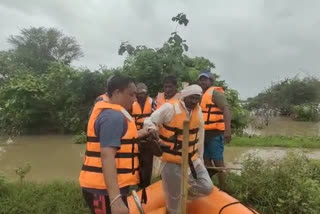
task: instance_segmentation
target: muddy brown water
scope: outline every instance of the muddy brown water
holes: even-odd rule
[[[18,177],[15,172],[16,167],[21,167],[28,163],[31,165],[31,170],[26,177],[29,180],[40,181],[63,180],[77,180],[82,163],[85,147],[85,145],[73,144],[72,140],[72,136],[61,135],[45,135],[43,136],[22,136],[10,139],[4,137],[0,138],[0,171],[4,172],[7,177],[11,179],[17,179]],[[301,122],[293,121],[288,118],[279,117],[271,120],[270,125],[261,130],[247,129],[247,133],[265,136],[273,135],[296,136],[320,136],[320,123],[306,122]],[[303,152],[310,158],[320,159],[320,149],[302,149],[276,148],[269,148],[231,147],[225,147],[225,159],[228,167],[241,167],[241,161],[246,154],[252,153],[264,159],[284,157],[289,151],[298,151]]]
[[[70,180],[77,180],[82,163],[85,147],[85,145],[73,144],[71,136],[47,135],[45,136],[23,136],[11,139],[2,138],[0,148],[0,169],[9,179],[18,179],[18,177],[15,173],[15,168],[23,166],[28,163],[32,166],[31,171],[27,174],[26,179],[34,181]],[[308,156],[312,158],[320,159],[320,149],[298,149],[276,148],[261,148],[239,147],[225,147],[225,158],[228,166],[233,167],[241,167],[241,160],[246,154],[251,153],[255,154],[265,159],[282,157],[289,151],[302,151]]]
[[[320,136],[320,122],[313,122],[293,121],[292,119],[285,117],[273,117],[270,122],[269,125],[260,130],[250,127],[244,131],[246,132],[246,133],[251,135],[272,136],[272,135],[291,136]]]

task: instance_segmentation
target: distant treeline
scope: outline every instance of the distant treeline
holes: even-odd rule
[[[295,77],[293,78],[288,78],[279,82],[274,84],[270,87],[253,98],[249,98],[247,101],[247,107],[249,110],[262,109],[270,109],[274,110],[280,114],[280,115],[293,117],[294,119],[306,121],[314,121],[319,120],[320,105],[320,80],[315,77],[309,77],[301,78]]]
[[[151,48],[141,45],[134,47],[127,42],[122,42],[117,53],[124,55],[125,59],[123,66],[110,69],[103,66],[94,71],[84,68],[75,68],[69,64],[83,56],[80,46],[75,38],[67,36],[53,28],[31,28],[24,29],[17,35],[10,36],[8,40],[12,49],[0,51],[0,132],[7,134],[12,134],[69,133],[78,133],[85,130],[89,111],[96,97],[105,92],[107,79],[113,74],[119,73],[133,77],[139,82],[143,82],[148,85],[151,96],[155,96],[157,92],[162,90],[162,79],[168,74],[176,75],[180,83],[185,82],[194,83],[197,79],[199,72],[206,69],[212,69],[216,66],[209,60],[203,57],[190,57],[185,54],[189,47],[175,30],[160,48]],[[233,112],[233,128],[240,130],[246,126],[248,119],[248,112],[241,107],[237,91],[228,88],[224,81],[220,81],[216,74],[216,85],[224,87]],[[181,26],[187,26],[189,21],[184,14],[179,14],[171,20]]]

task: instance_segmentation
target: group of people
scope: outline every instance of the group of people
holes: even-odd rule
[[[200,73],[197,84],[188,85],[178,92],[178,83],[175,76],[167,76],[163,83],[163,93],[159,93],[154,100],[148,94],[148,87],[143,83],[135,84],[132,78],[117,75],[108,80],[106,93],[97,98],[89,119],[87,130],[87,142],[84,162],[79,179],[83,191],[83,195],[92,213],[129,213],[126,200],[130,186],[139,184],[139,140],[149,137],[158,141],[162,152],[161,159],[162,163],[161,176],[166,203],[168,213],[178,213],[179,209],[182,155],[183,123],[186,120],[190,121],[189,130],[189,150],[188,161],[189,165],[188,182],[190,186],[188,190],[188,199],[191,200],[208,195],[213,191],[211,176],[217,172],[213,166],[224,167],[223,153],[225,144],[231,141],[231,118],[228,105],[222,87],[214,87],[214,79],[211,71],[205,71]],[[220,189],[226,190],[226,176],[224,171],[218,173]]]

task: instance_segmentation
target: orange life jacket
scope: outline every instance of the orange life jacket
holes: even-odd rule
[[[143,110],[142,110],[140,105],[136,100],[133,104],[132,109],[132,113],[131,115],[135,118],[135,122],[138,130],[142,128],[143,128],[143,123],[145,118],[150,116],[152,112],[152,98],[148,97],[147,96]]]
[[[139,169],[138,152],[139,152],[138,147],[137,141],[138,135],[137,131],[136,126],[133,119],[124,108],[119,105],[109,103],[102,101],[95,103],[94,108],[89,120],[87,130],[87,139],[86,150],[83,167],[80,173],[79,182],[82,187],[98,189],[107,189],[102,171],[101,154],[100,143],[94,128],[95,122],[101,112],[106,109],[112,109],[123,113],[127,120],[128,127],[127,131],[121,140],[121,147],[117,152],[115,158],[116,165],[117,171],[117,176],[119,188],[131,185],[135,185],[139,183],[139,178],[138,167]]]
[[[156,100],[157,109],[159,109],[164,103],[172,101],[177,100],[179,99],[181,95],[180,93],[176,93],[173,97],[168,100],[165,99],[165,96],[163,92],[162,93],[158,93]]]
[[[179,101],[170,101],[169,103],[173,105],[174,110],[175,114],[170,122],[162,125],[159,129],[159,136],[163,144],[168,148],[163,150],[162,160],[166,162],[178,163],[180,164],[182,160],[181,156],[181,152],[183,136],[183,122],[189,119],[182,105]],[[198,142],[199,138],[198,133],[200,125],[199,111],[198,108],[200,107],[197,107],[192,111],[190,119],[189,136],[189,157],[192,161],[198,158]]]
[[[205,124],[204,126],[206,131],[207,130],[215,130],[224,131],[225,127],[223,111],[219,108],[217,106],[214,102],[213,98],[213,91],[216,90],[221,92],[224,93],[224,90],[220,87],[209,87],[211,88],[207,89],[205,93],[203,94],[201,102],[201,106]]]
[[[109,102],[110,99],[109,98],[107,94],[105,93],[101,95],[97,98],[102,98],[103,101]]]

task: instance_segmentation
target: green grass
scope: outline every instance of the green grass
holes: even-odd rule
[[[278,147],[299,148],[320,148],[320,137],[306,137],[294,136],[290,137],[284,136],[255,136],[249,137],[245,136],[241,137],[237,136],[234,136],[230,144],[227,144],[231,146],[258,147]]]
[[[50,214],[88,214],[89,211],[83,199],[81,190],[79,186],[76,182],[58,181],[47,184],[41,183],[35,183],[27,181],[21,182],[7,182],[6,179],[0,177],[0,214],[45,214],[43,213]]]
[[[301,154],[295,154],[291,153],[282,160],[264,160],[248,155],[243,164],[243,169],[240,175],[238,174],[229,173],[227,178],[230,194],[245,204],[257,210],[261,214],[278,214],[282,213],[301,214],[320,214],[320,161],[312,160]],[[18,182],[20,181],[9,182],[4,177],[0,175],[0,214],[52,214],[87,214],[89,211],[82,197],[81,190],[77,182],[61,181],[46,183],[36,183],[28,181]],[[215,181],[217,176],[214,176]]]

